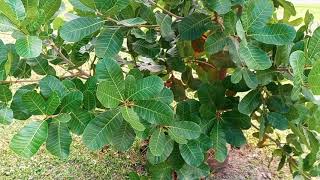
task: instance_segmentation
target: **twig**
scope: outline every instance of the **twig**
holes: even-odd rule
[[[190,62],[203,64],[209,66],[209,67],[214,69],[218,68],[214,65],[204,61],[194,60],[190,61],[188,62]]]
[[[265,134],[266,137],[273,142],[277,144],[276,145],[280,148],[282,148],[281,143],[270,136],[271,135]],[[252,123],[251,122],[252,127],[253,127],[258,130],[260,129],[255,125]]]
[[[148,0],[149,3],[157,7],[167,14],[168,14],[176,18],[176,19],[180,19],[184,17],[182,17],[177,15],[167,10],[159,5],[155,2],[151,0]]]
[[[55,44],[54,42],[50,40],[50,42],[51,46],[56,53],[61,57],[64,62],[72,66],[75,66],[75,64],[64,55],[61,51]],[[90,75],[81,69],[77,67],[74,68],[76,69],[83,75],[87,77],[90,77]]]
[[[35,83],[40,81],[42,79],[30,79],[28,80],[2,80],[1,79],[0,84],[12,84],[27,83]],[[72,75],[59,77],[59,79],[65,79],[69,78],[78,77],[85,78],[81,76],[83,74],[74,74]]]

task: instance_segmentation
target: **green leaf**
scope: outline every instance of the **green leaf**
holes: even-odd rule
[[[238,111],[226,111],[228,112],[224,112],[221,117],[223,120],[223,122],[229,124],[227,125],[232,125],[238,127],[242,129],[249,129],[251,126],[251,118],[247,115],[245,115],[241,113]]]
[[[228,125],[223,127],[226,135],[227,144],[228,143],[236,147],[240,147],[245,144],[247,143],[246,139],[243,133],[240,128],[230,125]]]
[[[156,76],[149,76],[147,77],[136,81],[136,85],[134,91],[133,89],[133,94],[132,94],[126,99],[141,100],[148,100],[154,97],[160,93],[164,87],[164,83],[162,79],[160,77]]]
[[[77,109],[70,112],[70,114],[72,118],[68,123],[70,130],[74,133],[78,135],[81,135],[86,127],[87,127],[88,123],[93,119],[93,115],[86,111],[81,109]]]
[[[239,68],[236,68],[234,72],[232,73],[231,78],[231,82],[234,84],[238,84],[242,79],[243,74],[243,70]]]
[[[78,91],[73,91],[69,93],[62,99],[61,104],[62,104],[61,107],[60,112],[70,112],[81,107],[83,100],[83,96],[82,92],[77,90]]]
[[[270,20],[273,14],[274,8],[273,4],[271,0],[251,0],[246,4],[244,13],[242,17],[243,22],[244,22],[246,32],[254,29],[258,29],[264,27],[269,20]]]
[[[12,9],[10,5],[10,4],[7,3],[6,0],[0,0],[0,5],[1,3],[0,10],[1,14],[2,14],[8,18],[13,24],[17,26],[20,25],[18,18],[16,14]]]
[[[171,104],[174,100],[174,96],[172,91],[170,89],[166,88],[164,88],[157,96],[153,98],[154,100],[161,101],[167,104]]]
[[[202,133],[199,125],[193,122],[189,121],[176,121],[170,126],[168,126],[169,130],[171,133],[184,138],[189,139],[197,139],[200,135]]]
[[[173,110],[167,105],[160,101],[148,100],[150,101],[141,100],[139,101],[135,101],[134,105],[133,106],[135,112],[142,118],[152,124],[163,124],[161,125],[169,124],[172,122],[173,118]]]
[[[299,50],[300,51],[296,51],[291,54],[289,59],[290,65],[292,68],[294,76],[295,82],[296,83],[300,84],[298,85],[303,85],[305,81],[306,78],[304,74],[304,69],[306,60],[304,54],[304,52]]]
[[[223,50],[227,43],[228,38],[222,33],[216,32],[218,33],[214,33],[208,37],[205,43],[205,51],[210,55],[217,53]]]
[[[123,93],[124,89],[124,84],[122,71],[119,65],[112,59],[102,59],[97,65],[96,73],[97,73],[98,80],[105,80],[99,84],[97,90],[97,96],[98,100],[102,103],[102,105],[108,108],[110,108],[117,107],[120,103],[124,101],[124,97]]]
[[[63,84],[62,84],[60,80],[53,76],[49,75],[39,81],[40,90],[41,94],[45,97],[48,98],[54,92],[56,92],[59,96],[60,98],[64,97],[64,96],[67,92],[67,90]]]
[[[46,109],[46,103],[42,96],[36,92],[35,91],[31,91],[26,93],[22,96],[22,102],[30,112],[31,114],[36,115],[45,115]]]
[[[2,101],[4,103],[9,103],[7,102],[11,101],[12,97],[12,93],[10,89],[9,90],[8,86],[4,85],[0,85],[0,101]]]
[[[238,105],[238,111],[244,114],[249,115],[260,106],[262,102],[261,101],[261,94],[259,90],[252,90],[242,99]]]
[[[228,13],[231,9],[232,5],[230,0],[203,0],[203,1],[207,8],[218,13],[219,14],[224,14]]]
[[[123,121],[120,127],[117,131],[112,131],[112,135],[110,138],[110,142],[115,148],[116,149],[120,151],[125,151],[129,149],[132,145],[134,143],[135,137],[135,133],[134,131],[129,124],[124,121]]]
[[[83,105],[85,109],[90,110],[94,110],[92,109],[96,108],[96,97],[94,93],[95,92],[89,91],[87,91],[87,90],[83,92],[83,103],[84,103]]]
[[[287,118],[283,115],[279,113],[274,112],[270,112],[267,116],[267,119],[270,124],[275,128],[279,129],[280,130],[284,130],[288,129],[288,122]]]
[[[161,129],[156,129],[151,136],[149,142],[149,148],[151,152],[154,156],[160,156],[164,153],[165,147],[165,145],[167,141],[166,135],[164,133]]]
[[[213,127],[210,134],[210,137],[213,143],[213,147],[215,152],[214,155],[215,155],[215,159],[220,162],[224,162],[227,156],[228,152],[228,150],[226,144],[226,136],[225,132],[224,132],[222,127],[219,122],[216,122]]]
[[[68,22],[63,25],[60,30],[60,35],[63,40],[70,42],[77,42],[99,30],[103,25],[104,23],[104,21],[98,18],[88,17],[81,17],[76,19],[75,19]]]
[[[118,24],[121,25],[129,27],[136,26],[148,23],[143,19],[139,17],[137,17],[135,18],[127,19],[119,21]]]
[[[53,118],[53,121],[61,123],[68,123],[71,119],[72,118],[70,114],[62,113],[57,116]]]
[[[102,33],[98,36],[96,41],[94,44],[96,55],[101,58],[109,58],[113,57],[118,54],[121,49],[123,42],[124,39],[123,34],[121,28],[106,28],[108,29],[104,29]]]
[[[287,45],[293,42],[294,38],[296,37],[296,33],[295,29],[291,26],[286,24],[273,24],[271,25],[265,26],[265,27],[254,30],[255,31],[251,34],[249,35],[252,35],[255,40],[256,38],[256,40],[266,44],[283,45]]]
[[[121,107],[120,110],[123,117],[125,121],[127,121],[135,130],[139,131],[143,131],[145,130],[145,126],[140,122],[140,119],[136,112],[131,108],[125,107]]]
[[[164,150],[162,154],[159,156],[155,156],[151,153],[150,148],[148,149],[147,154],[147,159],[150,163],[154,165],[163,162],[169,157],[173,150],[174,146],[174,140],[173,142],[170,138],[166,137],[166,141],[164,145],[161,146],[164,146]]]
[[[42,14],[44,15],[44,20],[45,22],[49,22],[50,18],[51,20],[52,18],[59,9],[61,5],[62,0],[40,0],[39,8],[43,10],[46,13]]]
[[[189,100],[182,101],[178,103],[176,109],[176,113],[177,119],[184,121],[194,121],[195,117],[200,115],[199,114],[200,102],[193,99],[187,99]]]
[[[15,14],[18,19],[18,20],[22,20],[25,19],[26,15],[25,8],[21,0],[6,0],[6,3],[9,4],[11,8]]]
[[[320,27],[318,27],[313,33],[313,34],[308,43],[308,58],[313,62],[317,61],[320,57],[320,54],[318,50],[319,50],[320,46]]]
[[[126,8],[130,3],[129,4],[129,0],[107,0],[109,1],[101,0],[94,0],[95,4],[95,7],[106,16],[110,16],[114,15],[118,13],[122,10]]]
[[[16,153],[21,156],[27,158],[29,158],[36,154],[42,144],[46,141],[48,134],[48,125],[47,121],[36,121],[27,125],[18,132],[12,139],[10,144],[10,148]]]
[[[7,107],[0,109],[0,124],[9,125],[13,122],[13,111],[9,108],[5,108]]]
[[[210,169],[207,164],[203,163],[198,167],[191,166],[187,164],[185,164],[178,170],[177,174],[179,178],[179,179],[184,180],[196,180],[200,177],[202,178],[210,176]]]
[[[140,55],[146,57],[153,58],[157,56],[160,52],[160,48],[159,44],[155,43],[156,42],[151,43],[145,40],[141,40],[141,39],[136,41],[132,44],[133,46],[133,50]]]
[[[60,102],[60,98],[56,92],[53,92],[51,96],[49,98],[46,103],[46,109],[45,111],[47,115],[51,115],[55,113],[55,112],[59,106],[61,101]]]
[[[164,13],[156,13],[155,17],[156,17],[157,24],[160,26],[160,30],[161,36],[167,40],[167,41],[172,40],[175,36],[174,32],[172,28],[172,18],[168,15],[162,14]]]
[[[13,24],[11,22],[8,18],[2,15],[0,15],[0,31],[3,32],[11,32],[16,31],[18,30],[16,26]]]
[[[111,141],[112,135],[113,134],[119,130],[119,124],[121,124],[123,120],[123,119],[120,112],[115,110],[111,110],[103,113],[94,118],[87,126],[84,131],[83,136],[83,141],[86,146],[91,150],[97,150],[102,148]]]
[[[259,84],[256,74],[255,74],[251,71],[247,69],[246,69],[242,71],[243,79],[244,79],[246,83],[249,88],[253,89],[257,88],[258,84]]]
[[[316,62],[318,63],[315,63],[312,69],[309,74],[308,79],[308,83],[309,87],[312,91],[314,95],[320,95],[320,82],[319,84],[320,76],[320,62]]]
[[[195,13],[183,18],[178,24],[178,29],[180,36],[181,40],[194,40],[202,36],[202,34],[208,30],[211,25],[212,27],[211,17],[204,14],[196,13]]]
[[[244,42],[240,43],[240,47],[239,51],[241,59],[245,62],[249,69],[258,70],[262,70],[269,69],[272,65],[272,63],[266,52],[265,52],[259,48],[253,45],[248,44],[247,46]]]
[[[70,151],[70,147],[72,140],[71,133],[70,135],[69,129],[66,123],[57,122],[53,122],[49,124],[48,135],[48,137],[46,143],[46,147],[49,152],[53,155],[58,157],[61,159],[66,159],[69,155]]]
[[[181,155],[187,164],[197,167],[201,165],[204,160],[204,155],[200,146],[199,142],[195,140],[191,140],[186,144],[181,144],[180,143],[179,148]]]
[[[40,39],[36,36],[30,36],[28,35],[24,37],[17,39],[16,44],[16,52],[17,52],[19,56],[26,58],[33,58],[37,57],[41,54],[42,50],[42,40]]]

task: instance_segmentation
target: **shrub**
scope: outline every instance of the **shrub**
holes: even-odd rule
[[[69,0],[70,5],[65,6],[61,0],[0,0],[0,31],[10,33],[16,40],[15,44],[5,44],[0,40],[0,99],[1,103],[0,123],[8,125],[15,119],[19,120],[34,119],[13,137],[9,148],[22,157],[29,158],[36,154],[39,148],[45,143],[47,151],[61,159],[68,158],[72,138],[71,134],[82,135],[83,143],[91,150],[99,150],[108,145],[120,151],[127,151],[135,141],[147,141],[148,145],[146,155],[149,175],[154,179],[171,179],[173,173],[180,179],[194,179],[207,176],[210,172],[206,159],[206,151],[214,150],[214,158],[219,162],[224,162],[228,153],[227,146],[240,147],[247,143],[243,131],[252,127],[258,129],[254,135],[259,139],[259,146],[263,147],[268,138],[278,147],[272,155],[281,157],[279,170],[287,163],[294,176],[309,179],[320,174],[318,154],[319,150],[320,114],[319,102],[314,95],[320,95],[320,64],[318,60],[320,56],[320,28],[311,33],[310,26],[313,20],[313,15],[307,12],[304,18],[292,19],[296,14],[295,6],[287,0],[196,0],[164,0],[156,2],[149,0]],[[285,141],[272,135],[276,129],[287,133]],[[283,16],[279,18],[279,9],[284,9]],[[19,89],[14,90],[12,84],[18,84]],[[67,9],[68,13],[62,14]]]

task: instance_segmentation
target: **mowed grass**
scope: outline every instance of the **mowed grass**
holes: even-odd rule
[[[131,150],[126,153],[121,153],[113,151],[109,149],[104,152],[93,152],[88,150],[82,143],[80,137],[74,136],[74,140],[71,147],[71,154],[68,160],[61,160],[51,155],[46,150],[44,145],[37,154],[32,159],[24,159],[16,155],[9,147],[9,143],[12,137],[25,125],[31,122],[31,120],[26,121],[17,121],[13,124],[9,126],[0,125],[0,179],[58,179],[124,179],[130,171],[135,171],[136,167],[141,167],[141,163],[137,162],[138,158],[134,150]]]

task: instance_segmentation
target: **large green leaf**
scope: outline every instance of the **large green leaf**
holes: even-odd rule
[[[187,164],[191,165],[192,166],[199,167],[197,166],[201,165],[204,160],[204,154],[202,150],[198,141],[194,140],[190,140],[187,144],[181,144],[180,143],[179,148],[181,155]]]
[[[227,44],[227,42],[228,38],[222,33],[217,32],[209,36],[205,43],[205,51],[209,54],[211,55],[223,50],[223,49]]]
[[[8,86],[4,85],[0,85],[0,101],[2,101],[4,103],[9,103],[7,102],[11,101],[12,97],[12,93],[10,89],[9,90]]]
[[[305,63],[306,61],[305,57],[304,52],[299,50],[292,53],[291,54],[289,59],[290,65],[292,68],[294,76],[295,82],[296,83],[298,83],[300,85],[304,84],[306,78],[304,74]]]
[[[62,26],[60,30],[60,37],[66,41],[73,42],[77,42],[81,40],[87,36],[97,31],[103,26],[104,22],[103,20],[97,18],[89,17],[82,17],[75,19],[66,23]]]
[[[147,157],[148,161],[152,164],[158,164],[164,161],[169,157],[173,150],[174,146],[174,141],[169,138],[166,137],[166,141],[164,145],[163,144],[164,148],[164,149],[163,153],[159,156],[154,156],[151,152],[149,148],[147,152]]]
[[[106,28],[97,38],[97,39],[94,44],[96,55],[101,58],[109,58],[113,57],[118,54],[122,46],[124,37],[123,38],[123,34],[121,28]]]
[[[318,27],[313,33],[313,34],[309,41],[308,46],[308,58],[313,62],[317,61],[319,59],[320,55],[319,51],[320,45],[320,27]]]
[[[42,144],[46,141],[48,134],[48,125],[47,121],[34,121],[23,128],[15,135],[14,136],[10,144],[10,148],[16,153],[21,156],[27,158],[29,158],[36,154]]]
[[[243,21],[245,26],[245,30],[248,31],[255,29],[258,29],[264,27],[266,24],[271,18],[273,14],[274,7],[272,1],[270,0],[249,0],[245,7],[244,16],[243,14],[242,19]]]
[[[53,92],[51,96],[49,98],[46,103],[46,109],[45,111],[47,115],[51,115],[55,113],[55,112],[59,106],[61,102],[60,99],[60,98],[56,92]]]
[[[187,164],[184,164],[177,172],[177,176],[178,174],[179,179],[184,180],[198,180],[200,176],[202,178],[210,176],[210,169],[209,167],[205,162],[198,167],[191,166]]]
[[[199,125],[193,122],[189,121],[176,121],[170,126],[168,126],[169,130],[172,133],[178,136],[188,139],[196,139],[200,136],[201,132],[201,129]]]
[[[46,113],[46,103],[44,99],[41,95],[34,91],[32,91],[25,93],[22,97],[22,102],[30,112],[31,114],[36,115],[45,115]]]
[[[151,152],[154,156],[160,156],[164,153],[165,147],[165,143],[166,145],[167,140],[166,136],[162,129],[156,129],[151,136],[149,142],[149,148]]]
[[[33,58],[37,57],[41,54],[42,50],[42,40],[40,39],[36,36],[30,36],[28,35],[24,37],[17,39],[16,44],[16,52],[17,52],[19,56],[26,58]]]
[[[160,77],[156,76],[150,76],[136,81],[136,84],[132,94],[128,97],[128,99],[139,100],[148,100],[158,95],[162,90],[164,86],[164,82],[163,81]]]
[[[246,44],[242,42],[241,44],[240,42],[240,47],[239,51],[241,59],[245,62],[249,69],[258,70],[262,70],[269,69],[272,65],[272,63],[266,52],[255,46],[254,45]]]
[[[238,105],[238,111],[244,114],[249,115],[256,109],[260,106],[262,102],[261,101],[261,92],[258,90],[255,90],[251,91],[242,99]]]
[[[26,11],[27,17],[27,19],[31,20],[35,20],[36,19],[38,14],[39,14],[38,11],[39,0],[22,0],[22,2],[24,5]]]
[[[247,143],[246,139],[241,129],[235,126],[229,125],[223,127],[226,135],[227,144],[228,143],[236,147],[240,147],[245,144]]]
[[[163,124],[163,125],[172,123],[173,117],[173,110],[166,104],[160,101],[156,101],[152,100],[149,101],[141,100],[139,101],[135,101],[133,107],[136,113],[142,118],[150,123],[155,124]]]
[[[218,122],[216,122],[213,127],[210,134],[210,137],[213,143],[213,147],[215,151],[215,159],[220,162],[224,162],[227,156],[228,152],[228,150],[226,144],[226,135],[220,123]]]
[[[291,26],[286,24],[272,24],[256,30],[251,34],[255,40],[268,44],[281,45],[286,45],[292,43],[295,37],[296,37],[296,33],[295,29]]]
[[[94,0],[96,9],[103,13],[106,16],[110,16],[114,15],[118,13],[129,5],[129,0],[98,0]]]
[[[45,12],[44,15],[45,17],[44,18],[45,22],[48,22],[56,13],[59,9],[61,5],[62,0],[40,0],[39,4],[39,8],[43,10]]]
[[[61,104],[61,112],[70,112],[72,111],[80,108],[82,104],[83,100],[83,95],[81,91],[73,91],[69,93],[62,99]]]
[[[125,107],[121,107],[121,109],[120,110],[122,115],[124,119],[125,120],[135,129],[138,131],[143,131],[145,130],[145,126],[140,122],[140,119],[136,112],[131,108]]]
[[[44,78],[39,82],[40,90],[40,91],[43,96],[48,98],[54,92],[56,92],[59,96],[60,98],[64,97],[65,94],[66,96],[67,90],[65,86],[64,86],[60,80],[53,76],[49,75]]]
[[[202,36],[202,34],[208,30],[211,25],[212,27],[211,17],[204,14],[196,13],[195,13],[183,18],[178,24],[178,29],[180,36],[181,39],[184,40],[194,40]]]
[[[320,77],[320,62],[316,62],[318,63],[315,63],[312,69],[309,74],[308,79],[308,84],[314,95],[320,95],[320,81],[319,83]]]
[[[16,26],[13,24],[11,22],[8,18],[3,15],[0,15],[0,31],[3,32],[9,32],[16,31],[18,30]]]
[[[132,45],[133,45],[133,50],[140,55],[146,57],[153,58],[157,56],[160,52],[160,47],[158,43],[153,42],[151,43],[145,40],[140,39],[140,40],[135,41]]]
[[[259,83],[258,78],[257,80],[257,75],[253,72],[248,69],[243,69],[245,70],[242,70],[243,79],[244,79],[248,87],[252,89],[256,89]]]
[[[228,13],[231,9],[232,5],[231,3],[231,0],[203,0],[204,3],[207,8],[218,13],[219,14],[224,14]]]
[[[7,4],[9,4],[12,10],[15,14],[18,20],[22,20],[26,17],[26,13],[25,8],[21,0],[5,0]]]
[[[69,155],[70,151],[70,147],[72,140],[71,133],[70,135],[69,129],[66,123],[56,122],[51,122],[49,125],[48,134],[48,138],[46,142],[46,147],[49,152],[54,155],[60,158],[61,159],[66,159]]]
[[[172,90],[168,89],[169,88],[164,88],[157,96],[152,99],[157,100],[159,100],[167,104],[171,104],[174,100],[174,96]]]
[[[221,117],[223,119],[224,123],[231,124],[234,126],[236,126],[242,129],[249,129],[251,126],[251,118],[247,115],[245,115],[241,113],[238,111],[227,111],[229,112],[224,112]]]
[[[130,125],[130,124],[124,121],[123,121],[120,127],[117,131],[112,131],[112,135],[110,137],[110,142],[115,148],[116,149],[120,151],[125,151],[129,149],[132,145],[134,143],[135,137],[135,133],[133,129]]]
[[[12,123],[13,121],[13,111],[9,108],[5,108],[7,107],[0,109],[0,124],[8,125]]]
[[[110,108],[117,107],[120,103],[124,101],[124,83],[122,71],[119,65],[112,59],[102,59],[97,65],[96,71],[98,79],[99,81],[104,80],[98,85],[97,92],[97,96],[98,100],[102,103],[102,105],[108,108]]]
[[[18,26],[20,24],[18,19],[19,19],[14,11],[11,7],[10,4],[7,3],[6,0],[0,0],[0,5],[1,3],[0,10],[1,14],[2,14],[8,18],[14,25]]]
[[[70,112],[70,114],[72,118],[68,123],[70,130],[74,133],[78,135],[81,135],[88,124],[94,116],[88,112],[84,110],[80,109],[78,109]]]
[[[283,115],[279,113],[274,112],[270,112],[267,116],[267,119],[270,124],[275,128],[279,129],[280,130],[284,130],[288,129],[288,122],[287,118]]]
[[[103,113],[97,116],[91,121],[89,123],[85,129],[83,135],[83,141],[86,146],[91,150],[97,150],[102,148],[107,144],[111,142],[112,135],[118,131],[120,127],[118,125],[122,123],[123,119],[120,112],[116,110],[111,110]]]
[[[166,40],[170,40],[174,38],[175,36],[174,31],[172,29],[172,18],[168,15],[166,15],[162,13],[156,13],[156,19],[157,23],[160,27],[160,31],[162,38],[163,36]]]

